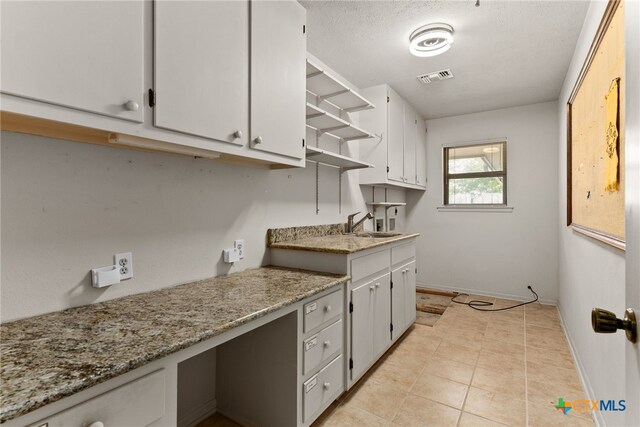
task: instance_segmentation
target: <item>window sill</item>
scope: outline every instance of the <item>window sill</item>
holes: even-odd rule
[[[440,206],[436,208],[440,212],[484,212],[507,213],[511,213],[515,207],[511,206]]]

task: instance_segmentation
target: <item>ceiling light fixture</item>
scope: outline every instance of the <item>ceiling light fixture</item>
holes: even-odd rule
[[[453,41],[453,29],[449,24],[437,23],[423,26],[414,31],[410,36],[410,51],[413,55],[421,57],[429,57],[438,55],[447,51]]]

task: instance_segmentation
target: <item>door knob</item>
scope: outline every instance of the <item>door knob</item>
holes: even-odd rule
[[[241,132],[243,131],[238,130],[234,132],[233,135],[236,139],[238,138],[242,138],[243,133]]]
[[[629,308],[625,311],[624,319],[618,319],[614,313],[609,311],[598,308],[593,308],[591,317],[593,330],[598,333],[614,333],[619,329],[624,329],[628,340],[634,344],[637,340],[637,323],[635,313],[633,309]]]
[[[259,136],[254,139],[255,144],[261,144],[263,142],[263,138],[260,136]]]
[[[130,100],[123,104],[123,107],[128,111],[137,111],[139,108],[139,104],[136,102],[132,100]]]

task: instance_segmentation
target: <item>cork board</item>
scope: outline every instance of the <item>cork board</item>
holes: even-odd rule
[[[568,181],[568,216],[567,224],[575,230],[624,250],[625,211],[624,196],[624,90],[625,83],[624,68],[624,18],[623,3],[619,1],[610,1],[580,76],[568,103]]]

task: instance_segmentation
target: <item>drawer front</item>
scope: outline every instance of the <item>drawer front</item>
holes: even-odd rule
[[[415,257],[415,243],[404,245],[392,248],[391,247],[391,252],[392,266]]]
[[[352,283],[376,273],[384,270],[388,270],[390,266],[389,249],[385,250],[354,259],[351,262],[351,271]]]
[[[106,426],[146,426],[165,415],[165,398],[164,369],[155,372],[77,405],[34,424],[35,427],[45,424],[50,427],[87,426],[99,421]]]
[[[308,421],[324,404],[333,400],[344,390],[343,377],[343,367],[342,356],[338,356],[329,364],[318,373],[303,384],[303,394],[304,422]]]
[[[343,337],[343,324],[341,319],[303,342],[303,374],[306,374],[317,367],[329,357],[342,349]]]
[[[340,290],[315,300],[304,305],[304,334],[321,325],[327,321],[341,314],[343,310],[343,292]]]

